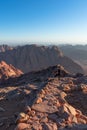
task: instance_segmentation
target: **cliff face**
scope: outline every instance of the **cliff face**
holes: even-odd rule
[[[0,79],[6,79],[10,77],[17,77],[21,75],[22,74],[23,74],[21,70],[20,72],[20,70],[15,68],[15,67],[10,64],[11,65],[6,64],[3,60],[1,63],[0,61]]]
[[[74,62],[69,58],[63,55],[63,54],[59,49],[59,48],[55,46],[51,47],[42,46],[30,45],[25,45],[27,46],[18,47],[12,50],[4,52],[5,53],[0,53],[0,61],[4,60],[5,61],[9,64],[11,64],[16,67],[20,69],[25,73],[27,72],[41,70],[47,68],[47,67],[59,64],[63,65],[65,68],[66,69],[70,72],[75,73],[79,72],[83,73],[83,71],[81,67],[76,63]]]

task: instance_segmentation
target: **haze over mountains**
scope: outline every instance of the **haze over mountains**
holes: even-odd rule
[[[61,46],[60,47],[60,48],[64,54],[65,55],[67,56],[76,62],[81,66],[82,66],[82,67],[86,75],[87,73],[87,45],[74,45],[76,46],[68,45],[63,45]]]
[[[9,64],[11,64],[17,68],[18,68],[24,72],[25,73],[33,71],[36,71],[44,69],[50,66],[53,66],[59,64],[63,65],[69,72],[76,73],[78,72],[83,73],[83,69],[79,65],[69,58],[63,54],[61,50],[56,46],[51,46],[53,47],[47,46],[30,45],[27,45],[23,46],[15,47],[14,49],[9,47],[9,51],[8,49],[4,47],[5,50],[7,50],[3,52],[3,50],[0,54],[0,61],[2,61],[2,60]],[[1,48],[2,50],[2,47]]]

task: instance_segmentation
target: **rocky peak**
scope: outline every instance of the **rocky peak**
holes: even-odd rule
[[[60,65],[56,65],[54,71],[53,70],[54,76],[66,77],[64,76],[70,76],[70,72],[67,71],[64,67]],[[59,73],[59,74],[58,75],[58,73]]]
[[[64,56],[62,52],[58,47],[54,45],[54,46],[51,47],[52,50],[57,52],[60,57],[63,57]]]
[[[13,48],[13,47],[6,45],[2,44],[4,45],[0,45],[0,52],[4,52],[8,50],[12,50]]]
[[[23,75],[22,71],[16,68],[10,64],[9,66],[6,62],[2,61],[0,63],[0,79],[6,79],[10,77],[17,77],[21,75],[22,73]]]
[[[0,113],[0,130],[7,130],[5,129],[14,130],[12,129],[19,130],[25,130],[23,129],[36,130],[86,130],[87,128],[87,99],[87,76],[75,77],[71,76],[70,73],[61,66],[60,65],[56,65],[48,68],[41,71],[35,72],[31,72],[15,78],[14,83],[10,77],[11,80],[7,79],[13,83],[10,85],[6,84],[3,88],[1,84],[0,93]],[[58,70],[59,68],[62,73],[64,75],[61,75],[58,79],[55,74]]]

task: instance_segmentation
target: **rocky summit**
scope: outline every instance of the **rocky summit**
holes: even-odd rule
[[[23,74],[24,73],[20,70],[11,65],[12,64],[8,65],[6,62],[2,61],[0,63],[0,80],[5,80],[11,77],[17,77]]]
[[[58,73],[58,66],[54,66],[47,69],[41,71],[28,73],[23,75],[19,77],[14,78],[10,80],[8,79],[7,81],[0,85],[0,130],[87,130],[87,76],[82,75],[78,76],[77,75],[73,75],[67,71],[61,66],[60,69],[60,76]]]

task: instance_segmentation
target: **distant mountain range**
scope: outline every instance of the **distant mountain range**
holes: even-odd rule
[[[87,45],[74,45],[76,46],[68,45],[64,45],[60,46],[60,48],[64,54],[65,55],[67,56],[76,62],[81,66],[82,66],[83,69],[86,74],[87,74]]]
[[[2,51],[0,54],[0,61],[4,60],[7,64],[11,64],[17,68],[18,68],[24,72],[25,73],[33,71],[36,71],[44,69],[50,66],[53,66],[59,64],[65,67],[69,72],[74,73],[80,72],[83,73],[83,69],[79,65],[69,58],[63,54],[57,46],[46,46],[30,45],[24,45],[26,46],[21,46],[13,48],[7,47],[10,49],[6,49],[5,45],[4,48],[5,51],[3,53],[3,48]],[[3,47],[0,47],[1,48]]]

